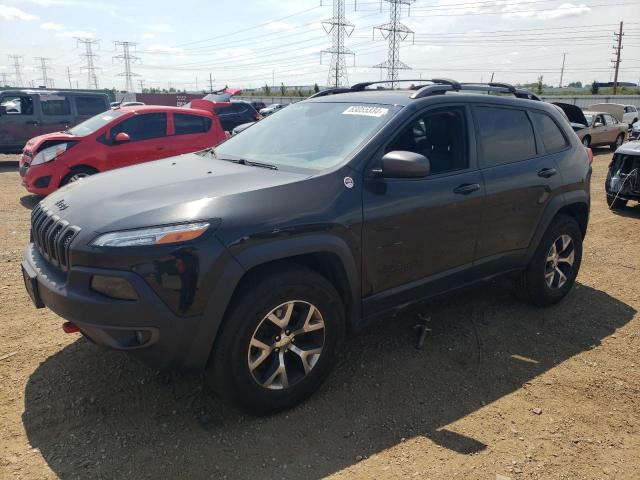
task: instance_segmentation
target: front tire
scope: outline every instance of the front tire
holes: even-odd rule
[[[627,204],[627,200],[626,200],[619,198],[615,198],[615,196],[613,196],[607,195],[607,205],[608,205],[610,209],[616,210],[623,209],[625,208]]]
[[[526,269],[517,280],[517,290],[519,298],[535,305],[542,307],[553,305],[563,299],[573,286],[580,267],[582,254],[582,233],[578,224],[574,218],[564,215],[558,215],[552,222],[543,236],[529,264]]]
[[[61,180],[60,186],[63,186],[69,183],[72,183],[81,179],[98,173],[98,171],[90,167],[82,166],[72,168],[70,172]]]
[[[222,399],[247,412],[259,415],[271,414],[297,405],[317,390],[330,373],[344,339],[345,325],[343,304],[335,288],[322,276],[307,268],[284,263],[255,274],[244,280],[240,291],[235,295],[215,344],[205,380]]]

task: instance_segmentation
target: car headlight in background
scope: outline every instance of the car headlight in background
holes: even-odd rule
[[[69,143],[61,143],[44,149],[37,153],[30,165],[44,164],[53,160],[63,153],[73,145]]]
[[[206,232],[210,225],[207,221],[192,223],[144,228],[140,229],[120,231],[103,234],[99,236],[91,242],[91,245],[101,247],[123,247],[170,244],[188,241],[199,237]]]

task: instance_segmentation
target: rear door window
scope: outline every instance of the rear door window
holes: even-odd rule
[[[486,168],[516,162],[534,157],[537,153],[533,128],[525,110],[498,107],[474,107],[474,117],[479,138],[479,147],[478,151],[481,168]]]
[[[202,116],[176,113],[174,116],[174,127],[176,135],[202,133],[206,132],[210,129],[212,122],[210,118]]]
[[[3,109],[7,115],[34,115],[34,101],[32,96],[21,95],[19,96],[4,96],[0,101],[0,106],[5,108]]]
[[[536,112],[530,112],[531,117],[535,126],[536,130],[544,145],[547,153],[555,153],[565,149],[568,145],[568,142],[561,130],[552,118],[544,113]]]
[[[40,97],[40,102],[43,116],[65,116],[71,115],[71,109],[69,100],[67,96],[56,94],[42,94]]]
[[[132,141],[136,141],[162,137],[166,136],[167,126],[167,113],[148,113],[136,115],[125,120],[111,128],[110,135],[111,140],[115,139],[116,134],[122,132],[127,133]]]
[[[103,98],[91,96],[76,96],[75,99],[76,107],[78,115],[87,116],[92,116],[105,111],[109,109],[108,108]]]

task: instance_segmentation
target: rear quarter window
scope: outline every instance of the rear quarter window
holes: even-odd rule
[[[474,117],[479,138],[479,147],[478,151],[481,168],[486,168],[515,162],[534,157],[537,153],[533,128],[525,110],[497,107],[474,107]]]
[[[545,114],[537,112],[530,112],[534,124],[538,135],[540,136],[547,153],[555,153],[565,149],[568,145],[568,142],[561,130],[552,118]]]
[[[75,98],[76,107],[78,115],[88,116],[92,116],[102,112],[106,111],[108,108],[105,102],[102,98],[90,96],[79,96]]]
[[[208,131],[211,127],[212,122],[210,118],[202,116],[186,114],[178,114],[174,114],[174,127],[176,135],[188,134],[203,133]]]

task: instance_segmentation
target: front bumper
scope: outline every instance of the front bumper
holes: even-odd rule
[[[25,162],[21,162],[19,169],[22,184],[29,192],[33,194],[45,196],[51,193],[57,189],[61,180],[60,167],[52,162],[31,166]]]
[[[26,276],[34,279],[39,297],[44,305],[63,318],[76,324],[84,336],[96,344],[113,349],[126,351],[149,365],[162,370],[184,367],[201,368],[206,360],[207,352],[194,360],[192,348],[198,337],[197,333],[202,325],[203,316],[183,317],[175,315],[140,276],[130,271],[74,266],[65,274],[57,270],[45,261],[31,242],[25,250],[22,265]],[[106,275],[126,278],[137,292],[138,300],[132,301],[109,298],[92,290],[90,284],[93,275]]]

